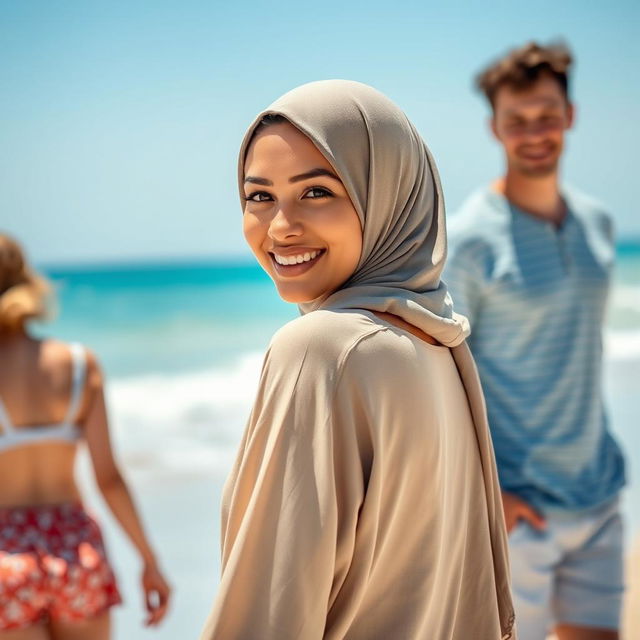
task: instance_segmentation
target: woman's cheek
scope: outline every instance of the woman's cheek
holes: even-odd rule
[[[264,226],[260,221],[258,217],[249,212],[245,212],[243,219],[243,231],[245,239],[247,243],[255,254],[257,254],[266,234],[262,227]]]

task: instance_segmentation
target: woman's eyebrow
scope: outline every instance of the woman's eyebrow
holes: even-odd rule
[[[273,186],[273,181],[263,178],[251,176],[245,176],[244,181],[246,184],[247,182],[265,186]]]
[[[338,181],[340,181],[339,177],[331,171],[327,169],[319,167],[320,168],[315,168],[307,172],[289,178],[288,183],[294,183],[315,177],[322,176],[326,176]],[[246,183],[251,183],[266,186],[273,186],[273,182],[268,179],[255,176],[245,176],[244,181]]]
[[[302,174],[294,176],[289,179],[289,183],[293,183],[305,180],[311,178],[321,176],[326,176],[336,180],[340,181],[339,177],[329,170],[324,168],[319,167],[311,170]]]

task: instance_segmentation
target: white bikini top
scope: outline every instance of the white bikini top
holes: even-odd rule
[[[82,345],[75,343],[70,346],[72,358],[72,385],[70,401],[66,416],[62,422],[50,424],[16,427],[11,421],[1,398],[0,399],[0,426],[3,430],[0,434],[0,452],[15,447],[42,441],[60,441],[74,443],[81,437],[81,430],[76,424],[85,385],[86,371],[86,352]]]

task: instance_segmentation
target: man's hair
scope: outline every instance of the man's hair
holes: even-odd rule
[[[532,41],[519,48],[513,49],[505,55],[491,64],[477,75],[475,82],[477,89],[484,93],[491,105],[495,109],[495,97],[500,88],[507,86],[517,91],[525,90],[531,87],[541,76],[548,75],[552,77],[559,83],[567,100],[569,100],[569,70],[573,62],[572,55],[567,45],[562,42],[557,42],[544,46]]]

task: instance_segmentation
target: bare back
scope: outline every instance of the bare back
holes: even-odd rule
[[[62,422],[68,412],[72,388],[72,358],[68,345],[52,340],[39,341],[23,334],[4,338],[0,342],[0,395],[7,413],[16,431],[27,429],[37,429],[37,425],[52,424]],[[59,503],[79,499],[79,493],[74,480],[74,465],[77,447],[77,443],[54,440],[40,440],[0,451],[0,506],[10,506]],[[81,406],[87,401],[83,396]]]

